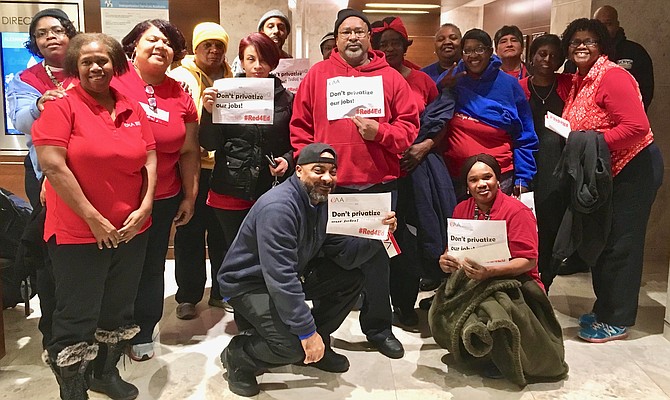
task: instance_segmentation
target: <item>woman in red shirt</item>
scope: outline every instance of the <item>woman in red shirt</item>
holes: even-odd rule
[[[127,66],[122,48],[114,39],[103,34],[81,34],[71,40],[64,64],[66,75],[79,77],[80,84],[68,91],[66,96],[45,103],[41,116],[33,125],[32,132],[39,162],[47,178],[46,189],[47,212],[44,233],[53,267],[55,286],[56,309],[53,315],[52,337],[47,347],[48,361],[57,377],[63,399],[87,398],[87,387],[112,397],[132,399],[138,396],[137,388],[121,379],[116,365],[126,344],[140,329],[133,323],[133,302],[137,289],[148,238],[146,230],[151,224],[150,216],[156,180],[155,142],[145,114],[137,103],[110,87],[111,77],[125,73]],[[93,368],[87,370],[87,363],[94,359]]]
[[[518,200],[507,195],[500,190],[500,178],[502,174],[500,166],[493,156],[483,153],[471,157],[466,160],[463,167],[462,177],[470,197],[458,204],[454,210],[453,218],[460,219],[491,220],[506,220],[508,246],[512,257],[509,261],[491,266],[485,266],[467,258],[461,260],[449,254],[446,250],[440,258],[440,266],[445,273],[451,273],[462,268],[470,279],[483,280],[499,277],[514,277],[522,274],[526,274],[536,281],[540,287],[544,288],[539,276],[537,265],[538,247],[537,224],[532,211]]]
[[[130,58],[129,71],[115,80],[112,85],[137,101],[147,114],[156,142],[158,180],[152,214],[153,224],[149,232],[150,237],[135,306],[135,318],[142,331],[133,338],[130,356],[138,362],[153,358],[153,330],[162,317],[164,298],[164,267],[171,227],[184,225],[191,219],[197,194],[200,169],[200,156],[197,138],[198,116],[193,100],[178,82],[165,74],[172,62],[180,60],[185,54],[186,42],[180,31],[168,21],[155,19],[138,23],[122,41],[126,53]]]
[[[642,102],[637,82],[627,71],[607,58],[612,44],[606,28],[599,20],[582,18],[570,23],[562,36],[563,49],[577,68],[563,112],[563,118],[569,121],[572,131],[593,130],[602,133],[610,152],[612,181],[612,208],[611,229],[604,248],[592,270],[593,287],[596,297],[592,312],[579,317],[580,330],[579,337],[590,342],[604,342],[628,337],[627,327],[635,324],[643,263],[646,226],[656,194],[662,180],[663,162],[652,133]]]

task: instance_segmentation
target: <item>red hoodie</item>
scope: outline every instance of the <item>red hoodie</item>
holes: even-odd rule
[[[301,83],[293,102],[293,114],[290,124],[291,143],[296,151],[296,156],[304,146],[314,142],[323,142],[331,145],[338,154],[338,186],[360,186],[377,184],[394,180],[400,176],[399,157],[413,142],[417,135],[419,123],[418,111],[409,86],[401,74],[387,64],[381,51],[369,51],[370,62],[363,66],[353,68],[345,62],[335,48],[329,59],[314,64]],[[384,91],[385,117],[372,118],[379,122],[378,134],[372,142],[363,139],[353,121],[347,118],[328,122],[326,85],[327,79],[339,76],[352,77],[361,77],[382,76]]]

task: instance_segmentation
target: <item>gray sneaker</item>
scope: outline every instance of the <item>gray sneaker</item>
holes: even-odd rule
[[[225,311],[229,313],[233,313],[234,311],[232,306],[222,299],[218,299],[210,298],[208,301],[208,305],[210,306],[224,309]]]

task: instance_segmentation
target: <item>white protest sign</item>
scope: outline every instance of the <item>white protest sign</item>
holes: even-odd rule
[[[570,124],[567,120],[560,117],[548,111],[545,117],[545,127],[553,131],[563,137],[567,139],[571,130]]]
[[[383,193],[343,194],[331,194],[328,198],[328,222],[326,232],[330,234],[339,234],[374,239],[385,240],[388,235],[388,230],[389,226],[382,224],[382,221],[391,210],[391,192]]]
[[[534,196],[534,192],[524,192],[526,193],[521,193],[518,199],[520,201],[533,212],[533,215],[536,216],[535,205]]]
[[[214,81],[213,87],[218,90],[212,112],[213,123],[226,124],[253,124],[272,125],[274,115],[274,79],[270,78],[227,78]]]
[[[297,59],[285,58],[279,60],[279,64],[272,73],[274,75],[280,79],[285,89],[295,94],[301,82],[310,68],[309,59]]]
[[[373,77],[335,77],[327,80],[327,118],[329,121],[352,117],[358,115],[366,118],[377,117],[383,117],[385,114],[383,81],[381,76],[375,76]]]
[[[448,253],[462,261],[466,257],[482,265],[488,265],[500,262],[507,262],[511,257],[507,242],[506,221],[476,220],[454,219],[448,218],[447,242]]]

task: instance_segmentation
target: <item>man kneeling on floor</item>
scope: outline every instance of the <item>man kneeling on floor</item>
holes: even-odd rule
[[[367,241],[345,236],[326,235],[327,211],[327,198],[336,185],[337,155],[331,146],[321,143],[314,143],[303,148],[297,160],[296,173],[285,182],[261,196],[249,212],[227,254],[218,275],[221,290],[235,310],[234,318],[240,333],[232,339],[220,357],[226,370],[230,391],[241,396],[255,396],[260,390],[255,375],[258,370],[296,363],[303,363],[330,372],[346,372],[350,364],[345,356],[335,353],[330,347],[330,336],[342,323],[355,303],[363,286],[363,274],[358,267],[378,252],[379,241]],[[383,222],[394,232],[396,225],[395,214],[391,211]],[[305,303],[305,299],[314,301],[313,310]]]

